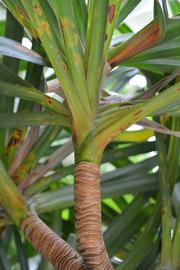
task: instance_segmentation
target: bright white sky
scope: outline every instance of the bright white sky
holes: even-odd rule
[[[128,16],[125,21],[132,29],[135,32],[139,31],[141,29],[153,19],[153,0],[142,0],[138,6],[133,10],[133,13]]]

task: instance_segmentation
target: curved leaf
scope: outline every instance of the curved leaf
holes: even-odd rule
[[[2,37],[0,37],[0,54],[24,60],[40,65],[45,65],[46,63],[43,58],[43,57],[38,54],[38,53],[27,48],[23,46],[19,43],[8,38]]]
[[[67,116],[66,108],[61,103],[56,100],[55,99],[43,94],[39,91],[34,88],[27,87],[20,85],[15,85],[1,81],[0,82],[0,94],[6,95],[8,96],[19,97],[26,100],[29,100],[42,105],[54,112],[61,114],[64,116]]]

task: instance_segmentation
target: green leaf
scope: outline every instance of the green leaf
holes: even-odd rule
[[[133,193],[136,194],[140,192],[153,191],[158,190],[158,180],[156,175],[144,175],[140,176],[140,175],[133,177],[128,177],[127,180],[124,176],[123,181],[119,181],[119,179],[117,179],[111,183],[111,181],[106,183],[102,183],[101,190],[102,194],[102,198],[118,198],[120,195]],[[37,212],[41,213],[45,212],[49,212],[56,209],[62,209],[73,205],[73,186],[66,186],[66,187],[59,189],[55,191],[51,191],[45,192],[41,194],[34,195],[31,199],[37,211]]]
[[[118,27],[124,20],[134,9],[141,1],[142,0],[124,0],[122,3],[122,5],[119,12],[119,16],[116,24]]]
[[[6,256],[6,254],[3,254],[5,253],[0,250],[0,266],[2,270],[11,270],[11,269],[10,265]]]
[[[179,158],[180,144],[180,140],[177,138],[171,135],[168,150],[168,173],[171,184],[172,187],[177,180],[179,167]],[[172,120],[171,128],[175,130],[180,130],[180,118],[173,117]]]
[[[65,59],[64,59],[51,28],[51,25],[47,19],[46,15],[39,1],[40,0],[34,0],[32,1],[23,1],[23,5],[30,19],[33,24],[33,27],[37,30],[39,37],[52,65],[61,84],[63,91],[65,97],[70,111],[71,112],[72,122],[74,132],[80,131],[75,136],[76,141],[75,144],[78,145],[84,138],[91,127],[92,123],[91,124],[90,118],[91,118],[86,109],[86,106],[79,97],[78,93],[75,89],[70,72]],[[83,129],[78,129],[79,125],[83,127]],[[78,117],[79,114],[82,117]]]
[[[60,167],[60,169],[56,170],[54,174],[49,176],[45,176],[41,178],[38,178],[38,179],[35,183],[31,185],[27,188],[26,188],[24,193],[29,197],[38,193],[39,193],[47,188],[53,183],[57,181],[62,179],[64,177],[70,174],[73,174],[74,168],[74,166],[68,166],[67,168],[65,167]]]
[[[156,141],[158,153],[159,172],[160,184],[160,190],[162,205],[162,211],[161,209],[162,215],[162,238],[161,259],[161,267],[164,268],[171,268],[172,266],[171,258],[172,254],[171,255],[172,247],[171,233],[173,228],[172,221],[173,217],[172,216],[172,210],[171,195],[170,180],[168,174],[168,167],[167,154],[165,140],[162,135],[158,134],[156,134]]]
[[[178,213],[178,216],[176,220],[175,232],[173,241],[172,258],[172,264],[174,268],[174,269],[178,269],[180,265],[179,261],[180,251],[180,244],[179,246],[180,240],[180,230],[179,232],[180,224],[180,216]]]
[[[140,264],[142,259],[146,256],[146,253],[148,249],[151,245],[154,238],[157,232],[157,229],[159,225],[160,208],[160,204],[159,201],[155,207],[154,212],[150,218],[144,230],[140,236],[132,251],[129,254],[126,260],[124,260],[122,264],[116,269],[121,270],[132,270],[136,269],[139,264]]]
[[[130,180],[132,177],[130,176],[137,174],[137,175],[141,175],[146,173],[152,169],[156,166],[156,157],[152,157],[145,160],[144,161],[133,164],[128,165],[123,167],[124,168],[118,168],[115,170],[105,174],[105,175],[102,176],[102,181],[103,183],[106,182],[112,183],[113,180],[119,179],[119,181],[124,181],[123,177],[130,177]]]
[[[150,268],[155,261],[158,256],[160,248],[160,237],[157,237],[157,238],[152,244],[148,251],[147,255],[146,256],[137,269],[138,270],[146,270]]]
[[[87,137],[86,141],[79,150],[80,154],[79,158],[83,160],[85,159],[88,160],[92,158],[92,157],[96,159],[96,162],[100,162],[98,161],[101,160],[102,153],[104,149],[111,140],[120,133],[125,130],[134,123],[135,123],[144,117],[158,111],[162,108],[168,106],[169,104],[173,106],[175,102],[179,102],[180,98],[180,83],[178,83],[164,91],[159,95],[147,100],[143,103],[136,104],[131,107],[127,106],[122,107],[117,104],[112,106],[113,109],[107,110],[107,112],[102,113],[96,123],[96,129]],[[87,142],[91,142],[89,148]]]
[[[24,250],[23,244],[18,230],[14,225],[13,229],[15,241],[17,249],[18,257],[21,269],[22,270],[29,270],[27,258],[25,253]]]
[[[90,100],[91,107],[95,113],[96,111],[97,101],[99,94],[100,89],[103,70],[105,62],[105,56],[103,55],[105,35],[106,28],[106,24],[108,8],[108,1],[106,0],[103,1],[99,0],[92,0],[90,2],[89,15],[88,13],[89,20],[88,22],[87,35],[85,53],[85,65],[87,76],[88,95]]]
[[[180,4],[179,0],[170,0],[168,1],[172,10],[173,14],[175,14],[180,13]]]
[[[146,224],[149,218],[152,213],[152,205],[147,205],[149,206],[144,206],[140,208],[137,214],[133,220],[133,222],[128,225],[130,226],[126,226],[126,229],[121,232],[114,243],[109,249],[109,254],[111,255],[115,255],[122,251],[122,252],[126,250],[126,245],[131,244],[129,243],[137,241],[137,237]],[[131,248],[134,248],[134,244],[133,247]],[[118,238],[118,242],[117,240]]]
[[[67,60],[67,64],[69,68],[73,82],[75,86],[76,91],[78,94],[80,98],[82,103],[86,103],[86,111],[90,114],[91,114],[91,110],[88,97],[87,94],[87,89],[85,73],[83,59],[83,53],[80,38],[78,31],[75,17],[72,2],[71,0],[68,0],[65,2],[61,0],[53,0],[54,5],[56,13],[57,19],[60,23],[60,28],[62,32],[65,44],[66,44],[65,51]]]
[[[71,1],[73,5],[75,15],[76,19],[76,21],[81,40],[83,45],[85,46],[86,35],[87,27],[87,8],[85,0],[74,0],[72,1]]]
[[[132,203],[128,204],[123,211],[110,225],[108,229],[108,231],[107,229],[104,234],[104,238],[106,245],[106,247],[109,251],[111,256],[112,254],[113,256],[111,249],[117,240],[120,235],[129,227],[127,226],[131,226],[132,223],[136,216],[138,215],[146,200],[146,199],[144,196],[140,195],[134,199]]]
[[[57,135],[60,130],[60,127],[56,126],[52,127],[50,126],[45,129],[45,130],[39,138],[38,140],[33,146],[28,154],[24,159],[18,168],[16,172],[13,176],[13,177],[19,184],[25,177],[25,176],[37,166],[39,160],[52,141]]]
[[[13,181],[8,175],[8,173],[2,161],[0,161],[0,183],[1,187],[0,191],[1,199],[1,203],[3,207],[7,212],[10,216],[13,221],[18,226],[26,214],[28,214],[28,207],[23,197],[22,197]]]
[[[50,170],[51,170],[61,163],[63,159],[73,152],[73,145],[71,140],[70,140],[67,142],[62,146],[61,146],[49,156],[45,163],[41,164],[40,164],[33,170],[24,178],[22,183],[20,184],[20,188],[23,190],[33,184],[47,172]]]
[[[62,31],[59,31],[58,22],[58,21],[56,17],[55,13],[53,9],[53,3],[51,3],[53,1],[49,1],[51,2],[49,4],[48,1],[40,0],[39,0],[39,4],[40,2],[42,8],[45,13],[47,20],[50,26],[54,36],[59,48],[60,48],[62,54],[65,58],[64,52],[65,46],[64,42],[63,35]]]
[[[34,29],[29,19],[29,17],[27,13],[25,11],[22,5],[20,0],[8,1],[10,0],[3,0],[3,1],[6,5],[10,11],[17,19],[32,35],[33,36],[37,38],[38,36],[36,30],[37,29]]]
[[[16,74],[7,66],[1,63],[0,64],[0,80],[6,82],[18,84],[25,86],[30,86],[27,81],[26,81],[22,79]]]
[[[42,105],[51,110],[63,116],[67,116],[66,108],[59,102],[55,100],[55,99],[43,94],[39,91],[32,87],[32,88],[27,87],[23,86],[17,84],[15,85],[1,81],[0,82],[0,94],[6,95],[8,96],[19,97],[26,100],[29,100]]]
[[[164,15],[160,6],[159,2],[155,0],[154,11],[155,9],[154,16],[154,20],[145,27],[126,42],[110,50],[108,57],[108,61],[112,68],[113,67],[117,65],[122,62],[124,62],[128,59],[135,55],[152,47],[164,37],[165,29],[166,25]]]
[[[34,126],[47,125],[56,125],[69,126],[69,122],[67,118],[61,116],[56,114],[42,112],[38,113],[34,112],[25,112],[21,113],[0,113],[0,129],[9,128],[17,128]]]
[[[104,153],[102,161],[105,162],[112,162],[116,160],[118,160],[122,158],[125,158],[132,155],[136,155],[153,151],[155,150],[155,146],[154,142],[144,142],[142,143],[137,143],[129,145],[128,146],[121,149],[117,148],[109,149],[111,150],[106,150]]]
[[[116,22],[117,22],[117,18],[119,14],[119,9],[121,5],[122,0],[111,0],[109,1],[108,12],[106,28],[106,38],[104,48],[104,54],[106,58],[108,52],[112,37]]]

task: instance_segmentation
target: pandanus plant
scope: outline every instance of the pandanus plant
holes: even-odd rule
[[[14,38],[12,32],[19,30],[15,40],[20,41],[23,35],[23,27],[33,39],[33,51],[26,49],[19,44],[8,39],[1,39],[4,57],[1,65],[0,78],[1,112],[0,117],[1,137],[0,186],[0,200],[3,211],[1,221],[1,228],[11,221],[22,230],[25,236],[35,248],[57,269],[82,269],[107,270],[113,268],[104,243],[101,225],[100,167],[105,150],[112,141],[118,141],[128,128],[137,122],[145,128],[147,138],[152,135],[152,131],[171,135],[169,143],[162,135],[157,134],[156,142],[159,158],[160,191],[156,198],[153,194],[151,199],[156,201],[156,205],[135,247],[124,262],[117,269],[147,269],[143,261],[147,252],[153,252],[159,242],[160,210],[162,206],[162,232],[161,269],[179,269],[180,265],[178,257],[180,253],[179,241],[179,222],[178,218],[173,240],[171,236],[172,226],[172,213],[171,196],[178,172],[178,158],[172,160],[175,151],[179,154],[179,120],[180,88],[178,67],[180,63],[179,58],[179,17],[169,18],[166,0],[160,5],[158,0],[154,0],[154,19],[140,31],[133,35],[129,28],[128,39],[117,34],[127,30],[127,26],[122,24],[127,15],[142,1],[100,0],[2,0],[9,10],[8,16],[14,23],[14,31],[10,30],[13,24],[6,28],[6,37]],[[78,252],[43,223],[35,212],[33,198],[28,199],[43,187],[47,187],[53,178],[58,179],[67,173],[62,168],[51,176],[45,176],[46,172],[55,167],[73,150],[75,154],[74,189],[75,227],[78,246]],[[149,85],[156,84],[144,92],[124,100],[118,95],[114,96],[105,90],[105,82],[114,80],[114,75],[119,72],[124,76],[140,69],[149,78]],[[58,135],[62,126],[71,134],[73,143],[68,142],[54,152],[47,161],[37,166],[37,162],[50,144]],[[127,226],[137,209],[148,200],[140,193],[127,208]],[[32,62],[39,65],[28,64],[26,81],[17,76],[19,62],[7,56],[12,56]],[[53,67],[57,79],[46,84],[43,74],[42,66]],[[112,229],[117,229],[117,224],[126,230],[126,220],[123,216],[105,234],[112,246],[114,240],[107,236]],[[46,94],[50,89],[58,94],[59,100]],[[149,189],[142,191],[152,191],[157,182],[153,181]],[[43,132],[38,126],[48,126]],[[134,193],[142,192],[137,189]],[[47,206],[50,201],[46,198]],[[151,239],[155,239],[152,246]],[[13,109],[16,103],[17,110]],[[174,2],[178,6],[178,2]]]

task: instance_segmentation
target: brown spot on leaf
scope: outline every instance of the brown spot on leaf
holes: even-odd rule
[[[29,166],[25,165],[21,165],[19,170],[21,173],[25,173],[29,170]]]
[[[132,115],[135,116],[139,115],[142,111],[143,113],[143,110],[142,110],[140,110],[136,112]]]
[[[69,24],[68,18],[64,17],[65,18],[60,19],[60,23],[63,29],[68,28],[68,22]]]
[[[51,97],[45,95],[45,97],[47,101],[47,103],[51,105],[52,103],[53,102]]]
[[[177,88],[176,91],[180,91],[180,88]]]
[[[164,216],[166,212],[165,208],[162,208],[162,212],[161,210],[162,214],[162,216]]]
[[[12,135],[8,143],[7,148],[8,149],[13,146],[14,146],[18,145],[21,141],[23,136],[22,137],[23,130],[18,128],[17,128],[13,134]]]
[[[33,153],[30,153],[27,157],[28,160],[31,161],[35,158],[33,157],[35,157]]]
[[[20,183],[21,182],[21,178],[17,175],[16,175],[12,178],[14,179],[16,183]]]
[[[61,62],[63,70],[66,71],[67,71],[67,66],[65,62],[63,61]]]
[[[115,14],[115,5],[113,4],[114,5],[110,5],[108,9],[108,19],[110,23],[111,24],[114,18]]]
[[[30,19],[30,18],[26,12],[23,10],[25,9],[23,9],[19,6],[17,4],[17,9],[19,12],[21,16],[22,14],[22,16],[27,18]]]
[[[40,6],[36,4],[34,4],[33,7],[35,12],[40,16],[42,15],[42,11]]]
[[[43,30],[46,30],[50,27],[49,26],[47,22],[43,22],[42,25],[41,25]]]
[[[38,5],[36,4],[34,4],[34,8],[37,9],[38,9]]]

